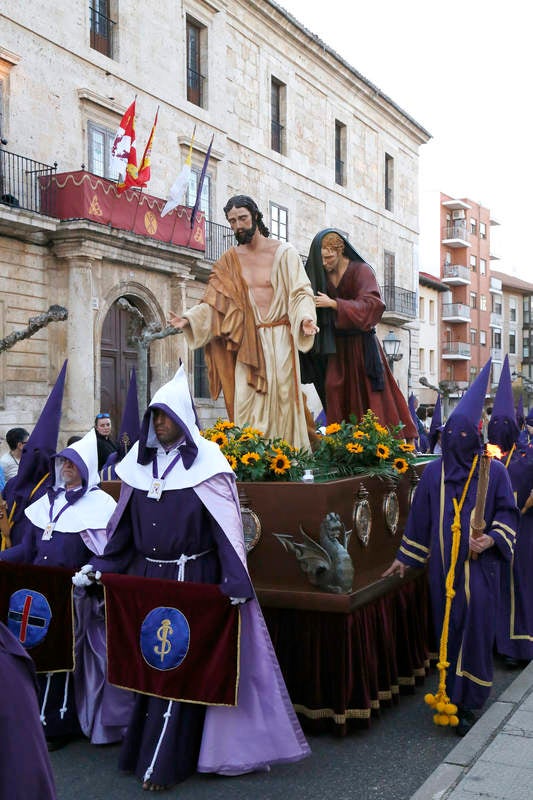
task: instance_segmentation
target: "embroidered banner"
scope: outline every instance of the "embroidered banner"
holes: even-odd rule
[[[212,705],[236,705],[239,671],[240,614],[215,585],[106,574],[102,578],[105,590],[108,680],[117,686],[168,699]]]
[[[0,618],[25,648],[34,661],[37,672],[73,671],[74,667],[74,641],[72,587],[72,570],[23,564],[16,564],[0,561]]]

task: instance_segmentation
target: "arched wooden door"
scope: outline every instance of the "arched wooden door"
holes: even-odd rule
[[[112,423],[113,439],[119,431],[132,369],[134,366],[138,371],[138,352],[131,338],[132,314],[115,302],[107,314],[103,324],[101,343],[101,378],[100,411],[110,412]],[[145,405],[140,404],[140,413],[144,412]],[[130,305],[132,301],[128,298]]]

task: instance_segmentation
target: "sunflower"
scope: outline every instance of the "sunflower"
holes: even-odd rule
[[[242,428],[243,434],[251,434],[251,436],[256,437],[260,437],[264,436],[264,433],[258,429],[254,428],[250,426],[246,426]]]
[[[381,434],[387,434],[388,432],[387,428],[376,422],[375,421],[374,425],[375,431]]]
[[[393,467],[398,473],[402,474],[407,471],[408,467],[408,462],[404,459],[399,457],[393,460]]]
[[[410,452],[414,452],[415,448],[413,444],[405,442],[403,442],[399,444],[399,448],[402,452],[406,452],[406,453]]]
[[[367,438],[367,434],[362,431],[358,429],[354,430],[354,431],[352,435],[354,439],[358,439]]]
[[[210,440],[216,443],[219,447],[223,447],[228,444],[228,437],[222,432],[224,431],[220,431],[211,436]]]
[[[330,435],[336,433],[341,430],[341,425],[338,423],[333,423],[327,426],[325,431],[326,435]]]
[[[242,435],[236,440],[242,442],[251,440],[255,438],[255,435],[249,431],[247,432],[243,432]]]
[[[280,453],[270,460],[270,469],[277,475],[281,475],[288,471],[291,465],[289,460],[284,454]]]
[[[364,450],[363,446],[361,444],[353,443],[349,442],[346,446],[346,450],[351,453],[358,454],[362,453]]]
[[[241,458],[241,462],[246,466],[250,466],[250,462],[256,462],[260,460],[260,455],[255,452],[245,453]]]
[[[227,420],[224,420],[218,419],[214,427],[218,430],[222,430],[230,429],[234,427],[235,427],[234,423]]]
[[[234,455],[229,454],[225,454],[225,456],[231,468],[235,471],[237,468],[237,460]]]
[[[389,458],[390,454],[390,448],[387,446],[383,444],[378,444],[376,448],[376,456],[380,459],[384,459],[382,460]]]

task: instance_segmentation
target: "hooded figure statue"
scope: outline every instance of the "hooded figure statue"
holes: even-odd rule
[[[297,761],[310,752],[295,716],[247,570],[242,524],[234,474],[217,444],[202,438],[184,370],[181,366],[171,380],[156,392],[144,416],[138,441],[116,468],[123,485],[117,508],[108,527],[111,537],[103,556],[91,563],[101,572],[128,572],[134,575],[217,585],[232,603],[241,603],[240,673],[238,703],[236,707],[210,706],[175,701],[139,694],[120,756],[120,768],[136,773],[146,789],[165,787],[183,780],[196,771],[235,774],[265,768],[269,763]]]
[[[352,413],[359,421],[370,408],[374,411],[382,424],[388,426],[404,425],[402,435],[409,439],[417,439],[417,430],[411,418],[406,401],[390,370],[376,335],[375,325],[380,321],[385,308],[374,271],[360,256],[341,232],[328,228],[319,232],[312,241],[306,265],[306,270],[312,286],[317,308],[317,323],[320,329],[310,353],[300,354],[302,383],[313,383],[325,409],[328,424],[350,419]]]
[[[49,477],[45,483],[46,493],[24,510],[30,526],[21,542],[0,554],[0,558],[7,561],[76,570],[103,551],[107,543],[106,526],[116,506],[113,498],[99,488],[97,447],[95,430],[91,429],[84,437],[50,458]],[[106,669],[104,639],[104,622],[102,600],[95,592],[91,597],[81,592],[75,599],[76,667],[73,681],[69,680],[69,673],[57,673],[39,677],[43,700],[41,712],[50,749],[56,749],[83,732],[95,743],[101,744],[121,740],[131,702],[127,694],[108,685],[105,680]]]
[[[490,459],[487,492],[479,509],[486,526],[480,537],[471,536],[471,515],[478,501],[478,480],[482,447],[479,426],[491,365],[490,359],[447,420],[442,437],[443,456],[426,466],[417,487],[400,547],[395,560],[385,575],[404,574],[405,567],[421,567],[427,564],[435,633],[440,641],[439,660],[449,701],[457,707],[457,716],[448,720],[464,736],[475,721],[474,709],[480,709],[490,694],[493,672],[493,648],[496,632],[496,616],[493,612],[495,598],[499,597],[502,572],[512,558],[518,524],[518,513],[507,471],[497,459]],[[453,585],[454,596],[446,589]]]

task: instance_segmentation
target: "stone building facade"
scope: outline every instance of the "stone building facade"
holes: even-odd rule
[[[270,0],[165,0],[149,11],[137,0],[96,0],[56,3],[46,0],[38,4],[16,3],[1,11],[0,73],[0,151],[0,338],[23,327],[55,302],[68,308],[68,321],[52,324],[0,355],[0,433],[17,424],[31,429],[65,357],[69,359],[61,436],[87,431],[102,403],[110,406],[117,426],[129,368],[141,357],[131,343],[131,318],[137,314],[144,327],[164,327],[170,310],[180,312],[201,298],[215,252],[230,245],[222,209],[229,195],[242,192],[255,197],[274,236],[289,239],[304,256],[316,231],[332,225],[347,233],[357,250],[374,266],[388,306],[379,337],[393,326],[401,340],[404,356],[394,373],[407,394],[409,338],[405,325],[415,323],[418,282],[418,161],[420,148],[431,135],[359,72]],[[141,234],[82,216],[56,215],[44,205],[37,176],[86,172],[112,178],[108,155],[118,123],[135,96],[137,109],[137,151],[140,159],[157,108],[159,117],[153,146],[150,183],[145,192],[164,199],[192,144],[193,174],[186,205],[193,205],[197,180],[211,139],[212,147],[202,201],[210,253],[155,238],[148,229]],[[220,414],[223,404],[206,398],[200,356],[188,352],[182,336],[154,339],[147,353],[147,398],[174,373],[180,357],[188,367],[202,420],[208,422]]]

